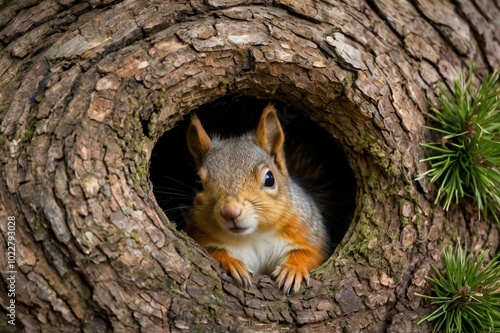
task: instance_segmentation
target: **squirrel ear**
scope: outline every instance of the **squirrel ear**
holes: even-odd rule
[[[187,130],[187,145],[190,152],[194,159],[197,168],[199,169],[202,165],[204,159],[206,155],[210,149],[212,143],[210,138],[204,129],[198,117],[195,114],[192,118]]]
[[[284,175],[287,175],[287,171],[285,161],[283,147],[284,149],[284,133],[280,124],[274,105],[268,104],[265,108],[261,116],[256,133],[255,139],[255,143],[274,158],[276,165]]]

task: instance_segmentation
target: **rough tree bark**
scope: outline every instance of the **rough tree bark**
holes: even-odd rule
[[[500,11],[498,2],[485,0],[458,0],[439,2],[424,0],[337,1],[333,0],[197,0],[185,1],[151,0],[120,1],[108,0],[25,0],[0,3],[0,230],[0,268],[7,272],[7,217],[16,217],[16,327],[7,324],[7,276],[3,273],[0,285],[1,331],[87,332],[252,331],[377,332],[405,332],[428,331],[428,325],[417,327],[416,321],[431,310],[412,293],[428,291],[424,280],[431,263],[438,263],[443,246],[461,238],[475,251],[484,248],[499,250],[498,230],[493,223],[479,220],[473,206],[465,205],[446,212],[432,203],[437,190],[426,181],[413,181],[427,166],[419,161],[426,153],[417,143],[430,140],[430,133],[424,129],[427,99],[434,101],[437,81],[451,82],[464,67],[476,62],[480,75],[500,67]],[[289,298],[282,295],[268,276],[255,276],[256,290],[238,289],[193,241],[175,229],[156,204],[148,177],[148,163],[155,141],[189,111],[230,93],[272,99],[291,104],[329,131],[344,150],[357,182],[356,210],[350,229],[331,258],[312,274],[312,284]]]

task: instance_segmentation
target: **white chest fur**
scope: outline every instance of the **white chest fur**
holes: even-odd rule
[[[284,239],[274,234],[267,234],[254,237],[253,236],[251,241],[242,242],[238,244],[231,245],[226,248],[230,255],[245,263],[250,272],[257,274],[270,274],[275,270],[276,266],[280,265],[285,261],[287,253],[294,249],[292,245]]]

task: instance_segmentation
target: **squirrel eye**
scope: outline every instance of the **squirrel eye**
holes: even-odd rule
[[[204,190],[202,181],[200,177],[198,175],[195,181],[195,187],[198,192],[202,192]]]
[[[270,171],[268,171],[265,175],[264,186],[267,187],[274,187],[275,183],[275,181],[273,173]]]

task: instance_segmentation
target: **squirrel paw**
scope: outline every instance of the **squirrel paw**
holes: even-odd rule
[[[252,284],[250,276],[245,264],[244,264],[238,260],[233,261],[235,262],[227,263],[221,266],[235,281],[238,286],[243,287],[248,289],[252,289]]]
[[[252,284],[250,276],[246,265],[241,261],[235,258],[228,254],[227,250],[213,250],[208,252],[220,265],[235,281],[238,286],[243,287],[248,289],[252,289]]]
[[[220,262],[221,267],[233,278],[238,286],[243,287],[248,289],[252,289],[252,284],[250,276],[245,264],[237,259],[232,258],[231,260],[226,260]]]
[[[307,285],[309,283],[309,275],[307,271],[308,270],[304,271],[297,267],[286,264],[281,266],[277,266],[271,275],[276,281],[280,289],[283,289],[284,294],[289,294],[292,289],[294,293],[299,291],[302,280],[305,279]]]

